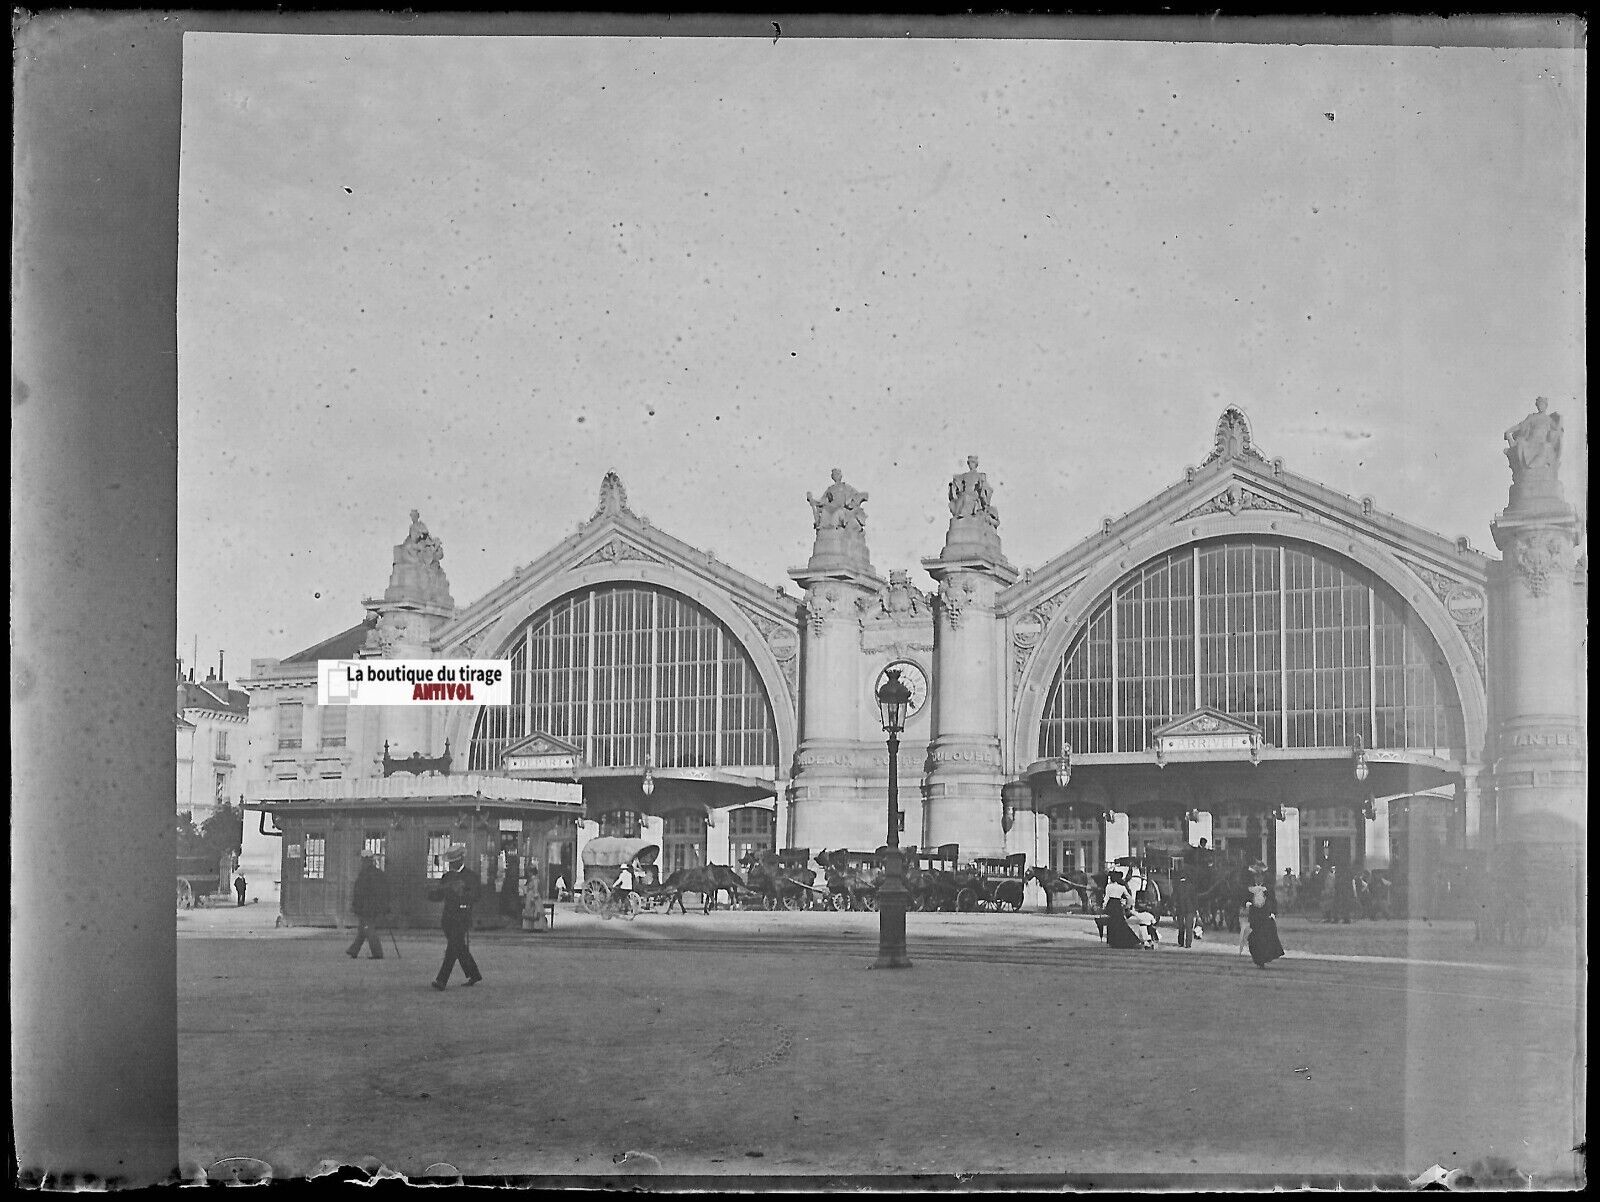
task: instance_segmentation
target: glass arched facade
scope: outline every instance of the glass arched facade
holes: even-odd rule
[[[1368,747],[1419,750],[1443,756],[1463,754],[1465,739],[1461,709],[1448,665],[1428,630],[1392,589],[1356,564],[1321,548],[1272,540],[1240,538],[1195,544],[1168,552],[1129,572],[1095,608],[1059,665],[1042,715],[1039,757],[1073,753],[1142,752],[1152,747],[1152,731],[1174,718],[1209,706],[1259,726],[1266,744],[1290,748],[1349,747],[1358,735]]]
[[[708,612],[674,591],[635,585],[603,585],[567,595],[531,617],[501,654],[512,661],[512,705],[481,710],[468,755],[471,771],[497,771],[505,747],[535,731],[578,745],[591,767],[642,767],[648,754],[655,767],[773,766],[779,755],[773,713],[758,672],[738,639]]]

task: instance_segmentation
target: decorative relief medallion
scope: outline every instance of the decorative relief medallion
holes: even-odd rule
[[[1541,597],[1549,593],[1555,578],[1567,574],[1569,550],[1568,540],[1554,530],[1536,530],[1518,539],[1514,545],[1513,562],[1531,595]]]
[[[1485,613],[1485,599],[1481,592],[1463,585],[1455,585],[1443,598],[1446,609],[1457,625],[1465,627],[1477,622]]]
[[[1269,510],[1287,512],[1296,512],[1289,507],[1239,484],[1230,484],[1220,493],[1204,504],[1184,514],[1174,521],[1182,521],[1213,513],[1227,513],[1236,517],[1245,510]]]
[[[914,661],[906,660],[897,660],[885,666],[878,674],[873,686],[874,698],[887,680],[887,674],[890,668],[899,669],[901,682],[907,687],[911,694],[905,716],[908,721],[922,710],[926,702],[928,693],[928,678],[922,667]]]
[[[795,631],[788,628],[776,626],[767,633],[766,637],[775,657],[781,662],[793,661],[799,650],[799,637]]]

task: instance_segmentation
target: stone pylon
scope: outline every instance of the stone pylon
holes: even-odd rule
[[[880,593],[886,583],[874,572],[865,537],[867,494],[845,483],[841,470],[834,468],[830,485],[820,499],[806,494],[813,511],[815,538],[808,565],[788,572],[805,592],[806,619],[801,644],[803,683],[800,737],[790,795],[793,808],[794,839],[807,846],[823,832],[840,832],[842,837],[859,841],[881,822],[876,808],[865,805],[876,794],[868,786],[875,773],[870,759],[879,744],[864,739],[864,732],[878,729],[866,711],[870,690],[860,646],[860,604]]]
[[[1580,624],[1582,582],[1575,576],[1574,557],[1582,523],[1563,496],[1559,476],[1562,431],[1560,417],[1539,397],[1534,412],[1506,432],[1506,453],[1514,476],[1507,508],[1492,522],[1492,535],[1503,556],[1490,575],[1493,788],[1496,796],[1495,842],[1502,847],[1524,844],[1581,848],[1586,835],[1586,741],[1579,702],[1586,683]]]
[[[947,490],[951,515],[945,546],[939,556],[921,561],[938,585],[935,628],[933,721],[925,783],[925,825],[929,846],[960,843],[963,856],[1003,854],[1005,843],[1000,707],[998,701],[1003,641],[997,630],[996,595],[1020,575],[1004,557],[998,532],[999,516],[985,475],[978,471],[977,457],[969,457],[967,471],[954,476]]]

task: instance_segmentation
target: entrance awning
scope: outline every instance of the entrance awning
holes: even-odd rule
[[[582,786],[585,811],[591,817],[624,809],[657,817],[685,810],[709,811],[756,805],[775,809],[776,781],[709,768],[651,768],[650,775],[654,786],[649,796],[643,791],[644,771],[637,767],[580,769],[576,775]]]
[[[1073,755],[1070,780],[1065,791],[1055,783],[1056,760],[1041,760],[1029,765],[1023,775],[1034,791],[1038,810],[1069,806],[1103,808],[1138,814],[1169,814],[1221,805],[1264,812],[1278,805],[1363,804],[1368,798],[1452,788],[1463,779],[1463,766],[1455,761],[1413,751],[1367,751],[1368,779],[1356,780],[1353,754],[1346,748],[1286,749],[1259,747],[1254,759],[1228,752],[1169,753],[1160,759],[1152,752]]]

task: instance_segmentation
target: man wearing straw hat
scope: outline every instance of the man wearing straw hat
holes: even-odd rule
[[[474,908],[478,899],[479,883],[476,877],[464,871],[466,848],[458,844],[450,847],[445,855],[450,870],[440,879],[437,887],[429,892],[429,899],[442,901],[441,927],[446,936],[447,944],[440,971],[432,984],[436,990],[445,990],[453,970],[458,960],[466,976],[465,985],[473,986],[483,979],[468,945],[468,935],[471,929]]]

